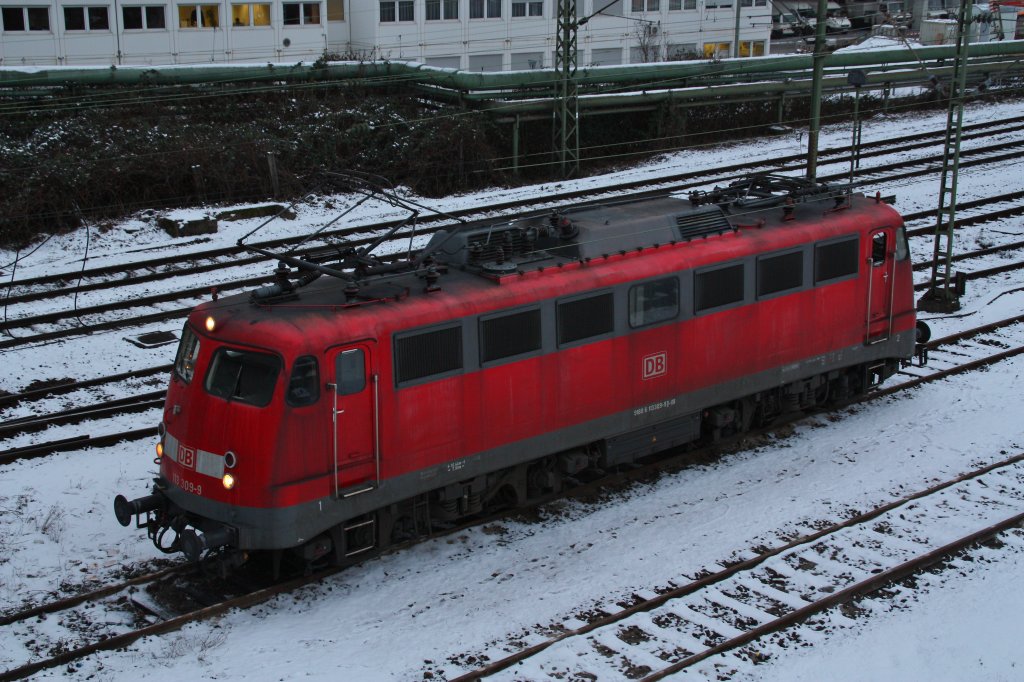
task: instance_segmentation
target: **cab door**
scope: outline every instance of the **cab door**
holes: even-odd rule
[[[870,254],[868,260],[869,273],[867,329],[866,340],[869,344],[883,341],[889,338],[891,331],[893,290],[895,275],[895,252],[892,229],[880,229],[871,232]]]
[[[336,496],[350,496],[374,489],[379,481],[378,422],[378,376],[375,370],[373,348],[370,343],[360,343],[334,348],[329,354],[334,379],[328,384],[332,394],[333,449]]]

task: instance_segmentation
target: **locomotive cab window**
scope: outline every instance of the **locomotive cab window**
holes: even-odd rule
[[[744,295],[744,267],[742,263],[696,273],[695,280],[695,311],[699,312],[722,307],[743,301]]]
[[[511,314],[480,319],[480,360],[481,364],[530,353],[541,349],[541,314],[539,308]]]
[[[859,269],[858,238],[854,237],[840,241],[815,245],[815,283],[818,284],[848,276],[857,274]]]
[[[872,263],[875,267],[883,265],[886,259],[887,245],[887,236],[885,232],[876,232],[872,238]]]
[[[192,330],[190,326],[186,323],[183,328],[181,339],[176,356],[174,368],[175,372],[185,383],[189,383],[193,377],[196,360],[199,354],[200,346],[200,342],[199,338]]]
[[[299,407],[315,403],[319,398],[319,376],[317,359],[311,356],[304,356],[297,359],[292,369],[285,401],[291,406]]]
[[[609,292],[601,294],[559,303],[557,307],[557,333],[559,346],[614,332],[614,315],[613,294]]]
[[[463,366],[462,333],[461,326],[451,326],[446,328],[404,335],[396,338],[394,343],[395,371],[396,383],[401,384],[429,377],[438,376],[461,370]]]
[[[909,254],[909,247],[907,240],[906,231],[904,227],[899,227],[896,232],[896,245],[895,260],[900,261],[905,260]]]
[[[362,349],[353,349],[344,351],[336,356],[335,366],[336,370],[336,390],[339,395],[348,395],[361,392],[366,386],[365,356]]]
[[[224,347],[217,350],[212,358],[210,368],[207,373],[205,387],[209,394],[231,401],[262,407],[270,402],[281,366],[281,361],[275,356],[268,354]]]
[[[760,257],[757,262],[757,294],[758,298],[800,288],[803,283],[803,251],[798,251],[784,254]]]
[[[631,328],[637,328],[673,319],[679,314],[679,281],[673,277],[642,284],[629,288],[629,323]]]

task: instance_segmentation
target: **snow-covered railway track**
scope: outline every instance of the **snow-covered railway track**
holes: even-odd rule
[[[10,282],[3,300],[4,319],[0,326],[0,349],[146,323],[184,317],[193,306],[208,295],[212,285],[226,293],[260,286],[272,280],[272,274],[254,274],[261,259],[242,254],[241,249],[218,249],[209,257],[199,252],[177,258],[189,264],[181,268],[172,267],[173,260],[158,259],[122,266],[121,277],[111,267]],[[756,172],[800,172],[802,156],[762,160],[685,173],[608,188],[577,190],[554,195],[463,210],[457,214],[464,220],[482,220],[487,216],[502,212],[505,219],[534,214],[571,202],[622,201],[677,193],[734,179],[738,174]],[[882,183],[936,173],[942,154],[927,154],[916,158],[885,162],[875,167],[862,166],[858,172],[859,183],[870,176],[872,182]],[[1010,138],[962,151],[962,167],[1008,162],[1018,158],[1024,139]],[[393,226],[394,222],[338,229],[324,235],[331,239],[345,238],[357,246],[375,239],[374,234]],[[931,132],[925,142],[908,143],[906,139],[884,139],[863,152],[860,159],[892,155],[894,145],[903,151],[934,146]],[[450,218],[420,218],[417,234],[424,237],[450,223]],[[174,281],[214,271],[218,275],[201,286],[180,287]],[[320,245],[301,252],[311,260],[326,259],[335,249]],[[850,149],[845,147],[822,151],[822,157],[835,156],[837,164]],[[820,176],[819,180],[846,182],[849,175],[845,172]],[[276,240],[258,244],[263,248],[277,248],[298,240]],[[999,134],[1004,135],[1024,129],[1024,124],[1006,126]],[[984,140],[992,134],[983,130],[968,135]],[[410,233],[402,231],[393,236],[395,240],[407,241]],[[68,298],[77,293],[82,295],[70,309]],[[80,275],[93,279],[79,287]],[[197,265],[196,261],[205,259],[211,261]]]
[[[563,621],[514,638],[518,644],[495,642],[488,651],[469,652],[433,669],[434,676],[462,682],[484,678],[524,680],[563,679],[660,679],[804,621],[814,615],[860,598],[900,579],[917,574],[954,555],[1002,533],[1005,541],[1024,547],[1024,534],[1004,533],[1024,522],[1024,455],[1019,454],[835,524],[696,579],[685,578],[682,585],[635,596],[632,604],[601,600],[575,619],[581,624],[572,629]],[[473,669],[472,661],[492,660],[491,664]]]

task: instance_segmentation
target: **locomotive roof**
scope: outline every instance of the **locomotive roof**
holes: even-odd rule
[[[855,195],[840,209],[832,198],[778,207],[695,205],[690,200],[671,197],[580,208],[543,216],[485,226],[470,226],[436,233],[424,251],[432,256],[419,269],[368,276],[351,282],[326,276],[277,301],[263,302],[244,294],[201,305],[192,315],[193,325],[199,330],[206,315],[213,314],[228,322],[219,337],[250,344],[256,335],[272,348],[280,344],[322,348],[320,334],[337,339],[339,326],[367,327],[361,335],[376,337],[376,330],[404,328],[496,309],[512,307],[552,297],[778,249],[873,228],[902,224],[898,213],[877,199]]]

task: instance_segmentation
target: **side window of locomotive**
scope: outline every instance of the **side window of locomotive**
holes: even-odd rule
[[[437,330],[410,334],[396,338],[394,343],[395,371],[396,382],[400,385],[415,380],[456,371],[463,368],[462,327],[457,325]]]
[[[354,349],[344,351],[336,356],[335,366],[336,372],[336,388],[338,395],[348,395],[361,392],[365,388],[366,382],[365,357],[362,349]]]
[[[857,274],[859,269],[858,238],[854,237],[842,241],[816,245],[815,250],[815,284]]]
[[[695,280],[695,311],[699,312],[724,306],[742,301],[744,297],[744,268],[743,263],[737,264],[696,273]]]
[[[192,330],[190,326],[186,323],[184,326],[176,356],[174,367],[176,373],[186,384],[190,382],[194,374],[195,364],[200,348],[200,342],[199,338]]]
[[[532,352],[541,349],[541,314],[539,308],[480,320],[480,360],[481,364]]]
[[[899,227],[896,232],[896,247],[895,260],[900,261],[905,260],[909,255],[909,244],[908,246],[906,231],[904,227]]]
[[[563,345],[614,332],[614,315],[613,294],[609,292],[601,294],[559,303],[557,307],[557,329],[558,345]]]
[[[630,327],[637,328],[673,319],[679,314],[679,283],[677,278],[673,277],[642,284],[630,288],[628,300],[629,306],[628,314]]]
[[[872,238],[872,265],[877,267],[883,265],[886,259],[887,243],[887,236],[885,232],[876,232]]]
[[[231,401],[235,401],[261,407],[266,406],[272,398],[278,375],[281,369],[281,360],[274,355],[228,348],[220,348],[215,353],[206,377],[205,388],[212,395]]]
[[[319,376],[317,359],[311,356],[304,356],[297,359],[293,366],[286,395],[286,402],[291,406],[297,407],[314,404],[319,398]]]
[[[778,255],[759,257],[757,263],[757,297],[761,298],[778,293],[798,289],[803,285],[803,251],[794,252]]]

